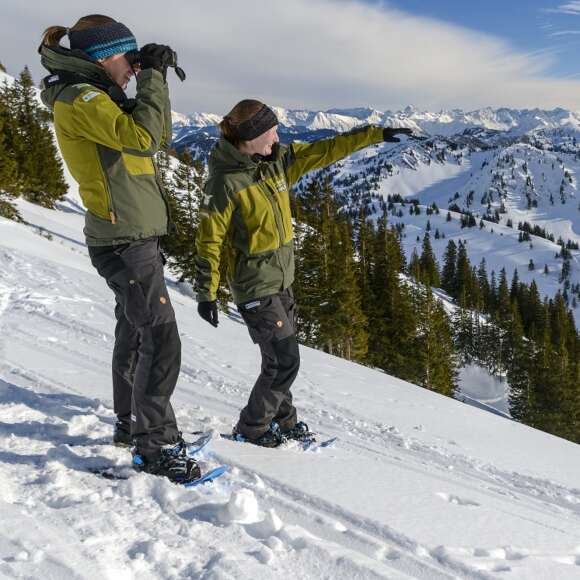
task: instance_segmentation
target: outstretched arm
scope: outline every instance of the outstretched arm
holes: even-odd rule
[[[324,139],[310,143],[295,143],[289,146],[285,154],[285,169],[287,181],[291,185],[308,172],[326,167],[340,160],[365,147],[386,141],[396,142],[400,140],[393,135],[399,133],[408,135],[412,132],[408,129],[391,129],[373,126],[366,126],[328,139]]]

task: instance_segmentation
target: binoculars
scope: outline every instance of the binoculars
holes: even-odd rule
[[[182,68],[178,66],[177,53],[171,49],[170,54],[169,61],[167,64],[168,67],[174,68],[175,72],[179,79],[183,82],[186,77],[186,75]],[[140,64],[141,60],[140,51],[134,50],[125,53],[125,57],[131,67],[133,67]]]

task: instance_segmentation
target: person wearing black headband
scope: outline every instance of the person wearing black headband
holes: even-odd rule
[[[79,193],[86,208],[84,232],[92,264],[114,293],[116,325],[112,367],[114,409],[117,417],[113,439],[114,444],[132,447],[134,469],[167,477],[176,482],[190,481],[201,475],[197,463],[187,455],[170,400],[180,372],[181,344],[174,313],[165,283],[158,237],[167,234],[170,221],[168,202],[156,174],[154,155],[161,148],[167,148],[171,142],[171,110],[166,75],[167,67],[176,62],[175,53],[166,45],[150,44],[138,50],[137,40],[127,26],[102,14],[82,17],[73,27],[52,26],[46,30],[39,50],[42,63],[50,73],[43,81],[42,101],[54,114],[54,127],[63,158],[79,187]],[[134,73],[137,77],[136,98],[128,99],[123,91]],[[60,40],[67,35],[70,49],[61,45]]]
[[[295,333],[295,303],[292,290],[294,274],[293,231],[289,190],[305,173],[323,168],[365,147],[386,141],[398,142],[397,134],[409,135],[411,130],[370,126],[358,128],[348,133],[310,143],[294,143],[288,146],[280,145],[277,130],[278,120],[273,110],[259,101],[247,99],[240,102],[224,118],[220,125],[221,137],[209,157],[209,177],[205,186],[196,241],[195,284],[200,316],[214,326],[218,327],[217,292],[219,284],[222,245],[226,246],[228,281],[235,302],[253,341],[259,345],[262,357],[261,372],[234,429],[234,437],[260,445],[274,447],[289,439],[302,440],[314,438],[305,422],[298,420],[290,389],[299,369],[299,349]]]

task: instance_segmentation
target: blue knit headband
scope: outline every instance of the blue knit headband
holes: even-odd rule
[[[83,51],[95,60],[103,59],[116,54],[122,54],[133,50],[138,51],[137,41],[131,31],[124,24],[117,22],[113,22],[78,31],[70,30],[68,35],[71,49],[79,49]]]

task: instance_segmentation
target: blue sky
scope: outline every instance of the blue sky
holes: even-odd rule
[[[184,113],[199,111],[225,114],[239,99],[252,97],[276,106],[314,110],[366,106],[382,110],[397,110],[411,104],[426,111],[456,108],[471,110],[487,107],[548,108],[563,107],[580,112],[580,0],[243,0],[144,0],[134,1],[100,0],[97,10],[126,24],[135,34],[139,43],[157,42],[170,45],[178,52],[180,63],[189,75],[183,84],[173,75],[168,76],[174,110]],[[55,0],[33,3],[20,0],[0,0],[0,61],[15,75],[28,63],[36,80],[48,73],[41,66],[36,50],[43,30],[50,25],[73,26],[79,16],[96,12],[94,0]]]
[[[539,52],[551,56],[552,60],[548,72],[558,76],[580,75],[580,15],[580,2],[566,1],[532,0],[392,0],[382,3],[416,15],[429,17],[500,37],[509,42],[518,50],[534,53]],[[382,5],[376,0],[360,0],[374,6]],[[571,30],[578,31],[578,34],[562,34]]]

